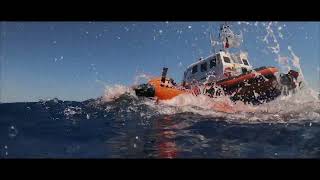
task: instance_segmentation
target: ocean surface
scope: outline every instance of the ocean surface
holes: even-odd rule
[[[138,98],[121,86],[112,88],[117,90],[117,94],[108,94],[101,98],[88,100],[83,102],[65,101],[54,99],[35,102],[7,103],[0,104],[0,158],[320,158],[320,102],[308,92],[300,92],[296,95],[281,97],[269,103],[258,106],[230,102],[225,98],[212,99],[205,97],[182,96],[166,102],[157,103],[150,99]],[[221,111],[220,104],[233,110],[227,112]]]

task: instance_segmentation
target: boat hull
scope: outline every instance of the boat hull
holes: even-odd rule
[[[274,67],[262,67],[250,72],[237,76],[222,80],[212,83],[208,83],[200,85],[192,85],[187,88],[180,86],[168,86],[163,84],[160,77],[152,79],[148,82],[148,86],[153,88],[153,93],[147,97],[154,97],[159,100],[169,100],[173,98],[182,94],[192,94],[196,96],[200,94],[204,94],[208,96],[213,98],[218,96],[225,95],[229,96],[231,100],[236,101],[242,101],[248,103],[258,104],[270,101],[281,95],[281,91],[280,84],[277,79],[275,75],[278,71],[278,69]],[[144,93],[139,93],[137,89],[135,89],[137,94],[142,94]]]

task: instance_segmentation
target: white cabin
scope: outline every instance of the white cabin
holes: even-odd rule
[[[250,64],[246,53],[241,52],[237,54],[233,54],[226,51],[221,51],[211,55],[203,59],[200,59],[196,62],[188,66],[184,73],[183,80],[186,83],[191,83],[195,81],[200,83],[207,82],[213,82],[234,76],[236,76],[246,72],[253,69]]]

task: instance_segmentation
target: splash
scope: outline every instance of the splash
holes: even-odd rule
[[[280,51],[280,44],[279,44],[277,39],[274,33],[274,32],[271,27],[272,26],[272,22],[269,22],[268,26],[266,28],[267,33],[263,40],[264,43],[265,41],[268,45],[269,43],[268,37],[270,40],[270,37],[272,41],[271,44],[273,41],[273,46],[268,46],[268,48],[272,50],[273,53],[278,54]]]
[[[258,106],[254,106],[249,104],[245,104],[241,101],[237,102],[233,102],[226,96],[215,98],[210,98],[204,95],[195,96],[186,94],[180,95],[170,100],[161,101],[159,104],[153,103],[150,101],[144,103],[153,108],[157,113],[165,115],[170,115],[182,113],[188,113],[197,114],[200,116],[205,116],[213,120],[220,120],[241,123],[298,123],[308,121],[320,122],[320,102],[317,98],[317,93],[308,88],[302,90],[288,96],[282,96],[273,101]]]
[[[117,84],[115,85],[108,85],[105,87],[105,91],[103,96],[102,99],[105,102],[109,102],[114,100],[118,98],[122,95],[124,94],[128,94],[132,96],[135,96],[135,93],[133,89],[129,87],[122,85]]]
[[[304,81],[305,81],[304,77],[300,64],[300,59],[293,51],[291,46],[288,46],[288,50],[289,50],[293,58],[292,59],[292,65],[296,68],[297,68],[299,72],[299,76],[303,82]]]
[[[140,82],[143,80],[147,81],[151,79],[153,76],[143,73],[137,74],[134,78],[133,86],[131,87],[130,87],[123,85],[118,84],[114,85],[105,85],[104,96],[103,94],[102,101],[105,102],[109,102],[114,100],[118,98],[122,95],[126,94],[131,96],[136,97],[135,93],[132,87],[137,85],[142,83]]]
[[[305,120],[309,120],[320,121],[320,102],[317,98],[317,93],[313,90],[309,88],[303,88],[295,93],[288,96],[282,96],[271,102],[262,105],[258,107],[256,112],[262,114],[266,112],[264,119],[268,119],[268,115],[276,116],[275,120],[279,120],[285,122],[297,122]]]
[[[182,94],[170,100],[165,100],[161,102],[163,103],[171,106],[180,107],[199,107],[205,110],[211,110],[219,112],[232,113],[233,113],[240,111],[245,109],[241,109],[232,102],[231,101],[228,96],[223,96],[215,98],[211,98],[205,95],[200,95],[196,96],[189,94]]]
[[[152,75],[144,74],[146,73],[141,73],[137,75],[136,75],[134,79],[134,83],[132,84],[136,85],[140,84],[141,80],[146,80],[147,81],[151,79],[152,78],[154,77]]]
[[[68,119],[75,117],[73,116],[81,115],[83,111],[81,107],[75,106],[77,107],[69,106],[71,107],[67,107],[64,111],[64,114],[67,120]]]

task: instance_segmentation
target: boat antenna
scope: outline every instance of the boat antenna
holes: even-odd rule
[[[212,53],[216,54],[216,50],[215,45],[216,47],[216,42],[214,40],[214,36],[212,26],[211,27],[210,23],[208,23],[209,27],[209,32],[210,44],[211,48],[210,51],[212,55]]]
[[[221,35],[223,28],[223,24],[220,24],[219,35],[219,40],[221,40],[221,39],[222,33]],[[221,45],[222,45],[222,49],[224,49],[224,45],[222,40]]]
[[[213,34],[210,30],[210,35],[209,33],[210,38],[211,52],[211,53],[216,54],[215,43],[213,35]]]

